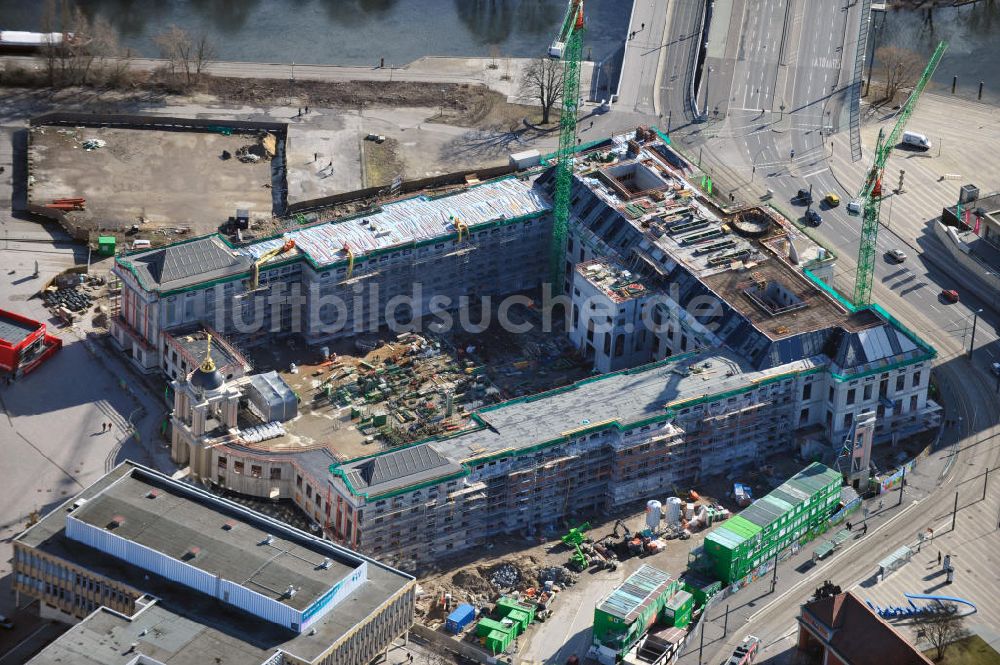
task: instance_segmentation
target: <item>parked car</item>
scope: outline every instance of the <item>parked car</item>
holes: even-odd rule
[[[808,205],[812,203],[812,196],[809,189],[799,189],[795,198],[798,201],[803,204]]]
[[[993,361],[991,366],[992,368],[992,372],[995,374],[1000,375],[1000,362]]]
[[[853,214],[860,215],[862,211],[862,201],[857,199],[849,202],[846,207],[848,213]]]
[[[819,226],[822,222],[822,218],[818,211],[811,209],[807,211],[805,217],[807,222],[813,226]]]
[[[840,199],[838,195],[832,192],[827,194],[824,198],[824,202],[831,208],[836,207],[840,205]]]
[[[5,615],[0,614],[0,628],[4,629],[9,630],[13,629],[14,625]]]
[[[907,256],[903,251],[897,248],[893,248],[895,249],[891,249],[887,252],[887,256],[892,260],[898,263],[902,263],[906,260]]]
[[[955,290],[950,290],[946,289],[941,291],[941,297],[947,302],[952,303],[956,303],[960,300],[958,292]]]

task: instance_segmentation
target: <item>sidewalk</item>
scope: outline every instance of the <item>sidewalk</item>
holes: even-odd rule
[[[293,63],[264,63],[221,61],[210,61],[203,71],[213,76],[238,78],[308,80],[335,82],[360,81],[446,83],[476,85],[484,85],[505,95],[509,101],[516,101],[523,69],[532,62],[533,58],[449,57],[427,56],[406,64],[373,62],[370,67]],[[26,68],[42,66],[43,60],[29,56],[0,56],[0,64],[5,67],[18,66]],[[166,59],[137,58],[130,61],[129,68],[136,71],[150,71],[168,66]],[[589,90],[594,63],[585,60],[581,68],[581,90]]]
[[[996,573],[1000,564],[1000,529],[997,524],[1000,519],[1000,478],[990,478],[984,499],[984,479],[981,475],[958,487],[959,502],[954,531],[951,527],[953,503],[928,506],[925,510],[932,511],[936,519],[932,538],[919,544],[916,532],[908,544],[914,552],[912,560],[880,582],[875,572],[852,587],[853,591],[864,600],[883,606],[909,606],[904,593],[940,595],[964,598],[976,604],[978,610],[965,621],[970,624],[992,627],[1000,625],[1000,579]],[[943,567],[938,563],[939,551],[942,557],[950,553],[955,570],[953,583],[948,585]],[[897,548],[897,544],[884,543],[887,555]],[[898,628],[909,624],[895,620]],[[926,603],[916,601],[918,606]]]

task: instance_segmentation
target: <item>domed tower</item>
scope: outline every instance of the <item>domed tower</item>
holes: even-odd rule
[[[217,369],[211,353],[212,336],[207,334],[204,358],[200,366],[183,379],[174,381],[174,409],[171,419],[172,438],[171,457],[177,464],[190,464],[191,476],[196,479],[208,471],[211,460],[210,443],[223,433],[237,427],[238,406],[241,393],[237,385],[228,385],[222,373]]]
[[[189,375],[188,382],[201,396],[206,392],[211,392],[219,390],[224,386],[225,380],[223,376],[218,370],[211,355],[211,349],[212,337],[210,333],[206,337],[206,349],[205,356],[200,366]]]

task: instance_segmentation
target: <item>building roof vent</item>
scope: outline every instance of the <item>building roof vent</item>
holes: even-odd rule
[[[222,526],[222,530],[230,531],[235,527],[236,521],[231,519],[232,520],[227,520]]]
[[[181,558],[184,561],[189,561],[193,559],[199,555],[201,550],[199,546],[190,546]]]
[[[269,545],[273,543],[274,541],[274,536],[270,534],[266,534],[265,538],[258,544],[263,545]]]
[[[321,569],[326,570],[330,568],[333,562],[331,558],[325,557],[319,567]]]
[[[284,597],[288,598],[292,598],[297,594],[298,589],[292,585],[288,585],[284,593]]]
[[[109,530],[113,530],[121,526],[125,521],[125,517],[120,515],[114,515],[108,523],[106,528]]]
[[[159,496],[159,490],[154,488],[149,491],[146,495],[147,498],[154,499]]]

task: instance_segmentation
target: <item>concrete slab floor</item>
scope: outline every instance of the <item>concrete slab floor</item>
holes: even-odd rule
[[[230,135],[202,132],[174,132],[132,129],[43,127],[33,132],[29,151],[34,179],[31,198],[34,203],[44,204],[56,198],[79,197],[87,199],[86,210],[73,215],[100,228],[126,229],[143,218],[154,226],[190,227],[190,234],[202,234],[213,231],[239,208],[269,215],[272,209],[271,164],[265,161],[254,164],[242,163],[236,159],[220,159],[224,150],[234,155],[240,147],[257,143],[251,135]],[[80,143],[89,137],[107,142],[104,147],[88,151]]]

